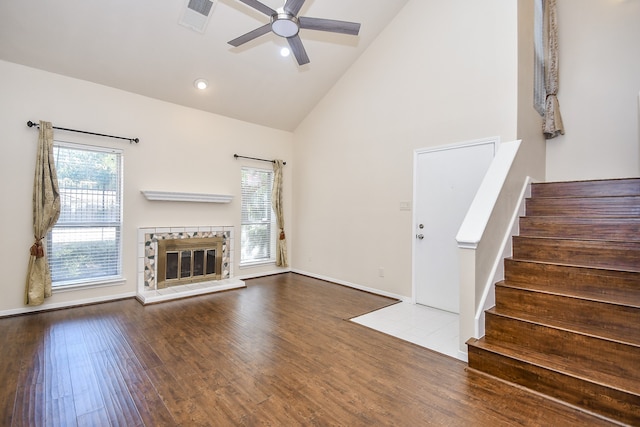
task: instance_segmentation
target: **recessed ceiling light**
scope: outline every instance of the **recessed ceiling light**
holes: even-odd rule
[[[208,83],[207,80],[203,79],[198,79],[194,81],[194,85],[197,89],[202,90],[206,89],[208,87]]]
[[[290,49],[286,47],[283,47],[280,51],[281,56],[286,57],[288,57],[290,54]]]

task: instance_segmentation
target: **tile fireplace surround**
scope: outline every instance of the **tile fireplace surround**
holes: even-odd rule
[[[138,229],[137,298],[142,304],[148,304],[244,287],[246,283],[233,277],[234,226],[197,226],[195,227],[151,227]],[[222,279],[175,286],[171,286],[161,289],[157,288],[157,267],[158,241],[174,239],[180,240],[219,237],[224,238],[222,261]]]

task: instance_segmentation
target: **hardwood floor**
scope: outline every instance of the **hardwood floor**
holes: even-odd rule
[[[611,425],[607,422],[480,374],[467,372],[465,363],[346,320],[391,303],[388,299],[292,273],[248,280],[248,288],[143,307],[133,299],[71,309],[0,319],[0,426],[109,426],[342,425],[347,426],[370,425],[524,426]]]

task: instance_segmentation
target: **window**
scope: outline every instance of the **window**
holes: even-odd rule
[[[544,117],[546,100],[544,51],[544,38],[543,34],[544,30],[544,0],[535,0],[534,3],[534,86],[534,106],[537,112]]]
[[[275,249],[276,219],[272,210],[271,197],[273,178],[273,171],[249,168],[242,168],[241,189],[242,196],[241,217],[241,255],[240,264],[246,264],[270,262],[275,262]]]
[[[56,141],[54,145],[54,156],[60,193],[61,213],[59,220],[47,236],[48,255],[54,288],[74,285],[99,283],[121,279],[122,182],[122,151],[60,142]]]

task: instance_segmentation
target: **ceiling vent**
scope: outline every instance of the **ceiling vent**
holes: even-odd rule
[[[184,26],[200,33],[204,33],[217,0],[187,0],[185,4],[185,8],[180,19],[179,23]]]

